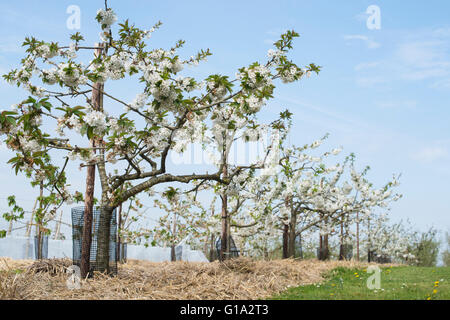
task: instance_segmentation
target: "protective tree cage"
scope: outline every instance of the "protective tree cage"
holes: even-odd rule
[[[300,234],[296,236],[295,243],[295,249],[294,258],[298,258],[303,259],[303,247],[301,234]]]
[[[319,259],[319,260],[323,257],[327,255],[327,248],[323,247],[322,249],[319,247],[317,247],[316,251],[317,259]],[[328,253],[329,255],[329,252]]]
[[[229,238],[229,256],[230,258],[239,257],[239,255],[240,251],[238,250],[232,237],[230,235]],[[219,237],[216,242],[216,248],[217,254],[220,260],[221,241],[221,238]]]
[[[377,252],[373,251],[369,251],[368,263],[369,262],[374,262],[383,264],[386,263],[392,263],[392,258],[389,256],[385,254],[378,255]]]
[[[40,240],[39,242],[39,236],[35,236],[34,239],[34,246],[35,258],[36,260],[43,259],[48,259],[48,236],[46,235],[41,235]]]
[[[349,244],[344,244],[343,247],[343,253],[345,260],[350,261],[352,259],[353,255],[353,245]]]
[[[72,208],[71,213],[72,217],[73,239],[73,264],[79,266],[81,265],[82,240],[83,236],[84,216],[84,207],[79,207],[75,208]],[[98,246],[98,239],[99,225],[104,224],[101,216],[101,208],[98,207],[93,208],[92,231],[92,235],[90,253],[90,263],[89,276],[92,276],[94,271],[101,271],[99,268],[99,264],[97,260]],[[110,222],[109,249],[109,266],[110,274],[117,274],[117,261],[119,256],[117,253],[117,232],[116,211],[114,210],[111,215]]]
[[[179,245],[175,247],[175,260],[178,261],[182,261],[183,247],[182,245]]]
[[[120,245],[117,245],[117,253],[118,261],[121,263],[126,263],[127,261],[127,243],[120,243]]]

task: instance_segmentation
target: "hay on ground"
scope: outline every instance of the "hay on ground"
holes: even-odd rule
[[[326,272],[339,266],[350,267],[362,267],[368,265],[363,263],[330,261],[326,262],[311,260],[298,261],[294,260],[254,261],[244,258],[239,258],[222,263],[166,262],[156,263],[145,261],[130,260],[126,264],[120,265],[118,276],[112,277],[96,272],[92,279],[81,280],[81,288],[72,290],[67,287],[68,274],[64,272],[71,260],[45,260],[40,262],[5,260],[3,266],[0,261],[0,298],[7,299],[168,299],[172,300],[181,299],[197,299],[206,300],[210,299],[227,300],[240,299],[244,300],[266,298],[283,291],[290,287],[316,283],[323,280],[322,275]]]

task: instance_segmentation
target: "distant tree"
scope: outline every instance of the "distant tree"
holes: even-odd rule
[[[437,238],[437,230],[431,227],[428,231],[420,233],[421,232],[416,232],[412,238],[413,239],[410,245],[410,249],[411,253],[415,256],[415,260],[411,263],[415,265],[427,267],[436,266],[439,250],[440,241]]]
[[[450,233],[447,232],[446,235],[446,241],[447,245],[445,251],[443,251],[442,255],[442,259],[445,266],[450,267]]]

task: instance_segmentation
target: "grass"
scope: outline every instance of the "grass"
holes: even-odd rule
[[[279,295],[270,298],[276,300],[450,300],[450,267],[420,267],[402,266],[400,267],[385,267],[381,268],[380,277],[380,289],[369,289],[367,285],[370,276],[372,280],[375,273],[369,273],[364,269],[351,269],[339,267],[326,274],[324,283],[291,288]]]

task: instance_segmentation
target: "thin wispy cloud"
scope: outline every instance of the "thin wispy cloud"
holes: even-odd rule
[[[374,86],[382,84],[385,84],[390,80],[383,75],[376,75],[374,76],[358,76],[356,79],[356,84],[361,87],[368,88],[374,87]]]
[[[449,151],[446,147],[440,146],[432,146],[430,147],[425,147],[421,149],[416,153],[412,155],[413,159],[423,163],[429,163],[434,162],[440,160],[447,159],[449,156]]]
[[[428,86],[431,88],[447,89],[450,85],[450,28],[441,28],[433,30],[410,31],[406,34],[401,35],[393,42],[385,55],[385,58],[374,61],[368,61],[357,64],[353,69],[357,72],[356,79],[357,85],[364,87],[370,87],[391,82],[402,81],[429,81]]]
[[[0,45],[0,53],[6,54],[7,53],[13,53],[15,54],[22,53],[25,51],[24,50],[21,45],[23,41],[23,39],[20,40],[16,39],[4,39]]]
[[[361,41],[365,44],[368,49],[375,49],[381,47],[381,44],[373,40],[367,36],[363,35],[344,35],[344,39],[348,41],[348,42],[355,41]]]
[[[266,34],[269,37],[265,39],[264,38],[264,43],[269,45],[273,45],[281,35],[281,34],[285,33],[288,29],[289,28],[276,28],[267,31]]]
[[[418,103],[416,100],[403,100],[401,101],[381,101],[375,102],[375,106],[382,109],[413,109],[417,107]]]
[[[379,66],[380,66],[381,62],[377,61],[372,61],[374,62],[361,63],[355,66],[355,71],[359,71],[364,70],[375,68]]]

